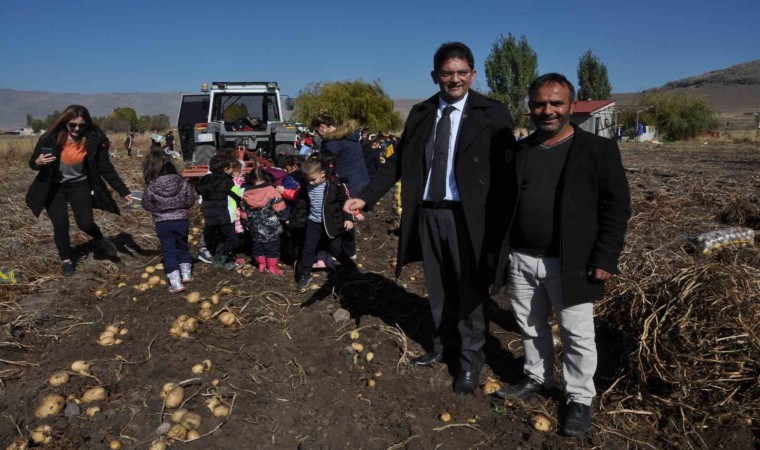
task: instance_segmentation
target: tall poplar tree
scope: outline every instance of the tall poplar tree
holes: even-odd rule
[[[532,49],[524,35],[518,40],[510,32],[506,38],[502,35],[498,40],[493,43],[491,52],[485,62],[485,67],[487,82],[491,92],[491,97],[504,102],[508,105],[516,127],[526,127],[528,120],[526,115],[528,91],[530,84],[538,75],[538,60],[537,53]]]
[[[579,60],[577,72],[579,83],[579,87],[577,96],[579,100],[605,100],[610,98],[612,89],[608,76],[606,65],[601,62],[598,57],[593,54],[591,50],[589,50],[581,56]]]

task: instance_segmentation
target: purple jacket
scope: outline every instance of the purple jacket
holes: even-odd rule
[[[190,184],[178,174],[161,175],[149,183],[143,194],[142,201],[142,208],[152,213],[154,222],[174,220],[187,220],[189,217],[189,210],[195,201],[195,195],[194,190]]]

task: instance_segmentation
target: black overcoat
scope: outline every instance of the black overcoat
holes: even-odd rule
[[[588,272],[590,268],[600,268],[611,273],[618,273],[618,259],[623,248],[628,219],[631,214],[629,189],[618,146],[614,141],[591,134],[576,127],[574,137],[560,179],[560,252],[565,306],[570,306],[593,301],[603,297],[605,283],[590,279]],[[517,151],[507,157],[507,194],[503,203],[509,219],[500,254],[492,293],[496,293],[508,280],[509,232],[519,199],[524,153],[536,144],[533,135],[518,143]]]
[[[110,142],[105,135],[97,131],[92,131],[87,135],[86,154],[84,168],[88,182],[93,193],[93,208],[100,209],[114,213],[119,215],[119,209],[103,180],[105,179],[108,183],[120,196],[124,197],[131,192],[122,181],[111,162],[109,154]],[[56,142],[57,137],[55,133],[44,140],[40,139],[36,145],[29,161],[30,168],[38,172],[26,195],[26,204],[37,218],[45,207],[49,191],[59,168],[62,149]],[[52,148],[56,159],[51,165],[38,166],[35,162],[44,147]]]
[[[494,273],[487,263],[493,265],[504,227],[501,219],[504,215],[496,203],[503,194],[504,184],[505,154],[513,150],[514,140],[512,119],[507,106],[473,91],[469,91],[459,128],[454,159],[454,169],[470,242],[480,274]],[[396,274],[397,278],[405,264],[421,260],[421,250],[418,229],[419,206],[423,198],[431,155],[426,155],[426,144],[434,129],[438,104],[438,93],[425,101],[413,106],[405,125],[404,131],[392,157],[376,173],[367,187],[357,196],[365,201],[369,210],[400,178],[402,187],[401,194],[402,211]]]

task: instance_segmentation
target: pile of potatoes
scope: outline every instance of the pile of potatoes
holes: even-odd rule
[[[200,363],[193,365],[191,369],[191,372],[195,374],[200,374],[204,372],[210,371],[213,367],[213,362],[209,359],[205,359]]]
[[[106,346],[117,345],[122,344],[123,340],[117,336],[123,336],[128,333],[128,329],[118,326],[123,325],[123,321],[118,325],[111,324],[107,326],[105,330],[100,334],[98,342],[101,346]]]
[[[186,315],[181,315],[172,322],[169,332],[172,337],[176,339],[184,338],[188,338],[193,333],[197,331],[197,319]]]
[[[153,266],[150,265],[146,267],[144,271],[141,275],[142,282],[133,286],[134,289],[142,292],[160,285],[162,286],[167,284],[166,280],[156,273],[162,271],[164,268],[162,262]]]

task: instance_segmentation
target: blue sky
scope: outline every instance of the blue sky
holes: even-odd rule
[[[354,79],[379,80],[392,98],[424,98],[436,91],[429,76],[434,51],[443,42],[457,39],[472,47],[479,75],[475,86],[487,90],[482,63],[501,34],[525,35],[539,57],[539,72],[558,71],[575,81],[578,57],[590,48],[607,66],[614,92],[634,92],[670,81],[760,58],[760,0],[733,0],[726,2],[698,0],[585,1],[534,0],[348,1],[248,1],[244,2],[184,1],[55,1],[3,0],[0,28],[0,88],[78,93],[199,91],[201,81],[279,81],[283,93],[294,95],[310,82]]]

